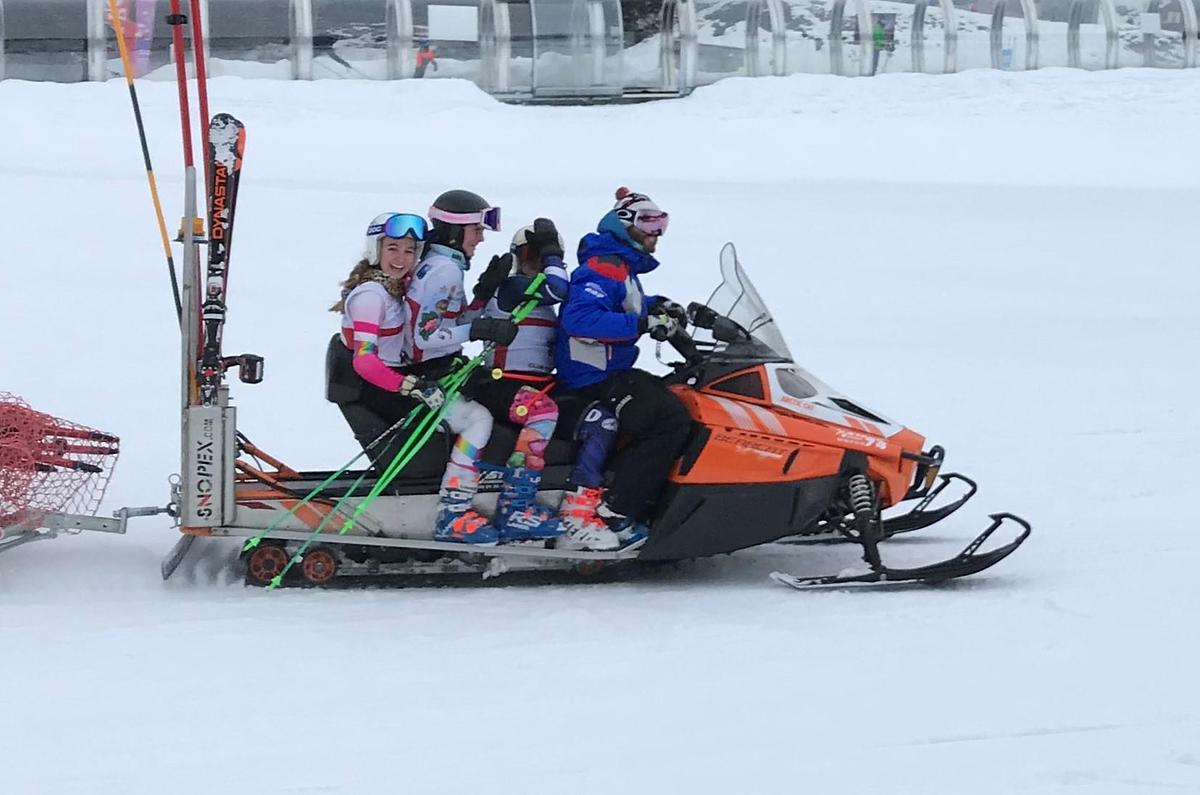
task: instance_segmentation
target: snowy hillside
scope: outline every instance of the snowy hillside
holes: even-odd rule
[[[336,467],[356,451],[350,432],[322,394],[322,350],[338,319],[327,311],[377,212],[422,211],[443,188],[467,186],[503,206],[508,224],[545,213],[573,238],[592,228],[622,183],[649,194],[673,215],[651,288],[685,302],[708,295],[720,245],[732,238],[802,365],[947,448],[949,464],[981,482],[973,503],[925,537],[892,541],[885,554],[901,565],[954,553],[998,509],[1022,514],[1036,528],[1025,548],[987,574],[946,587],[798,593],[768,582],[770,569],[821,574],[855,562],[850,548],[812,547],[798,560],[774,546],[636,575],[628,581],[546,586],[494,582],[490,587],[267,592],[245,588],[206,560],[163,585],[157,563],[177,537],[164,520],[143,520],[125,537],[62,538],[0,555],[0,735],[7,743],[0,791],[8,793],[673,793],[1134,793],[1200,790],[1200,693],[1195,684],[1198,534],[1188,479],[1200,435],[1193,360],[1200,345],[1200,278],[1194,265],[1200,176],[1193,159],[1200,122],[1200,73],[1047,71],[849,79],[808,76],[725,81],[681,100],[632,107],[531,108],[500,105],[464,81],[294,82],[221,78],[209,85],[213,108],[240,116],[250,129],[231,269],[227,351],[264,354],[267,381],[233,389],[242,431],[294,467]],[[123,450],[106,508],[162,503],[178,460],[177,327],[124,84],[43,84],[0,82],[0,386],[43,410],[120,434]],[[170,226],[180,216],[181,164],[175,87],[148,81],[139,87]],[[503,233],[484,242],[485,256],[507,246]]]

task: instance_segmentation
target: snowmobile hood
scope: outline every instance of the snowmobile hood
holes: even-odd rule
[[[581,240],[578,250],[579,262],[583,263],[593,256],[610,254],[618,256],[627,263],[635,274],[639,275],[651,272],[659,266],[659,261],[636,244],[630,236],[627,230],[617,217],[616,212],[612,211],[605,215],[598,226],[598,231],[584,236]]]

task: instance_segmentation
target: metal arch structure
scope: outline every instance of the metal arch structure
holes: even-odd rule
[[[1028,71],[1039,69],[1039,47],[1038,16],[1034,0],[1019,0],[1024,22],[1026,47],[1024,68]],[[1010,0],[1002,0],[993,9],[990,34],[991,66],[995,69],[1002,69],[1003,30],[1005,11]]]
[[[0,80],[3,80],[5,76],[5,48],[6,32],[5,25],[4,4],[3,0],[0,0]]]
[[[842,31],[845,7],[847,0],[836,0],[830,16],[829,46],[830,52],[830,72],[836,75],[845,75],[844,54],[844,44],[842,38]],[[856,7],[860,46],[866,51],[872,40],[872,23],[870,5],[870,0],[853,0]],[[861,57],[859,75],[870,76],[872,67],[872,57]]]
[[[605,70],[607,52],[606,41],[606,28],[604,6],[601,0],[586,0],[586,10],[588,26],[588,50],[590,58],[591,85],[597,86],[605,84],[606,80]],[[621,12],[620,3],[615,4],[621,29],[623,30],[623,20],[620,16]]]
[[[511,49],[511,20],[508,3],[503,0],[481,0],[478,9],[478,23],[481,65],[481,74],[485,89],[493,93],[506,94],[512,92],[511,66],[512,58]],[[409,0],[392,0],[396,2],[409,2]]]
[[[1119,47],[1117,15],[1114,0],[1096,0],[1105,29],[1106,44],[1105,49],[1105,69],[1114,69],[1118,67]],[[1073,0],[1069,9],[1068,22],[1068,66],[1075,68],[1082,68],[1082,61],[1080,43],[1080,30],[1087,0]]]
[[[698,26],[695,7],[692,0],[664,0],[660,13],[660,48],[659,61],[662,86],[664,90],[683,94],[695,87],[698,57]],[[674,52],[678,44],[679,56]]]
[[[1184,68],[1198,66],[1197,42],[1198,36],[1200,36],[1197,11],[1191,0],[1180,0],[1181,9],[1183,13],[1184,31]]]
[[[943,15],[944,35],[944,54],[943,73],[949,74],[957,72],[957,59],[958,25],[955,7],[952,0],[939,0],[939,5]],[[913,71],[917,73],[925,73],[925,34],[924,25],[928,0],[918,0],[914,7],[912,27],[912,39],[911,43]]]
[[[107,77],[107,36],[105,22],[105,12],[106,4],[105,0],[87,0],[86,7],[87,52],[86,67],[87,80],[92,81],[104,81]]]
[[[415,73],[414,40],[414,18],[411,0],[387,0],[386,15],[386,58],[388,79],[401,79],[413,77]],[[480,4],[480,14],[483,8],[492,0],[482,0]],[[481,39],[483,29],[481,24],[480,29]]]
[[[751,77],[760,76],[759,65],[759,33],[761,26],[763,9],[766,9],[770,25],[772,46],[771,63],[771,73],[775,76],[787,76],[786,29],[783,8],[781,0],[748,0],[746,12],[746,37],[745,50],[746,74]]]
[[[291,55],[291,70],[293,79],[304,80],[312,80],[314,52],[313,43],[313,13],[311,0],[289,0],[289,40]]]

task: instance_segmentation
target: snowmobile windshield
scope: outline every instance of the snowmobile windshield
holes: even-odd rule
[[[754,339],[781,359],[792,360],[790,351],[768,308],[739,262],[734,245],[728,242],[723,248],[720,255],[721,283],[705,303],[709,308],[737,323],[749,333]]]

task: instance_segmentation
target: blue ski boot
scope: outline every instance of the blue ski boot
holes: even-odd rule
[[[537,502],[536,497],[542,474],[524,467],[516,467],[511,470],[497,501],[495,522],[501,542],[550,539],[562,535],[563,529],[558,519],[552,511]]]
[[[439,494],[440,502],[439,512],[435,521],[434,540],[477,545],[495,545],[499,539],[499,533],[494,525],[483,515],[473,509],[471,504],[478,487],[479,473],[451,463],[447,468]]]

